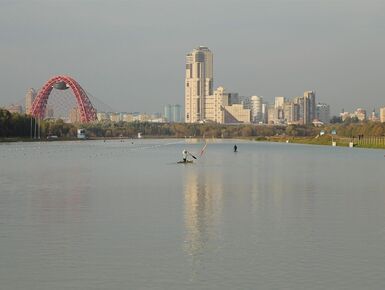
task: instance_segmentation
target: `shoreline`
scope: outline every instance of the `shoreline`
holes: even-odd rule
[[[349,147],[349,143],[353,142],[353,148],[380,149],[385,149],[385,140],[380,142],[373,138],[375,141],[362,144],[351,138],[337,137],[326,136],[320,137],[304,137],[282,136],[261,136],[257,137],[251,136],[250,137],[224,138],[216,138],[214,139],[233,140],[247,140],[257,142],[287,143],[294,144],[313,145],[332,146],[332,140],[337,143],[335,147]],[[165,136],[143,136],[142,138],[116,137],[110,137],[106,138],[100,137],[93,137],[85,139],[69,138],[60,138],[51,140],[43,139],[35,139],[15,137],[9,138],[0,138],[0,143],[35,142],[46,142],[69,141],[95,141],[99,140],[112,141],[142,140],[151,139],[204,139],[202,136],[193,137],[191,136],[187,137]],[[209,136],[206,139],[211,139]]]

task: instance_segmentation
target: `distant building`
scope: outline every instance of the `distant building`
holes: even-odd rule
[[[268,104],[266,103],[262,103],[262,123],[267,124],[268,122]]]
[[[170,120],[172,119],[171,115],[172,117],[171,110],[171,105],[169,104],[167,105],[165,105],[164,108],[164,115],[165,119],[169,122],[173,122]]]
[[[79,109],[76,107],[75,107],[71,109],[69,113],[69,122],[72,123],[77,123],[81,121]]]
[[[109,115],[111,121],[114,122],[120,122],[121,120],[121,114],[119,113],[111,113],[110,116]]]
[[[303,123],[304,125],[311,124],[314,119],[316,119],[316,106],[315,91],[306,91],[304,92],[303,111]]]
[[[330,107],[328,104],[322,103],[318,103],[316,107],[316,118],[323,123],[326,124],[330,123]]]
[[[97,115],[97,120],[99,121],[103,121],[110,120],[109,115],[107,113],[103,112],[98,112]]]
[[[299,105],[291,101],[285,101],[284,106],[284,115],[285,123],[288,124],[297,124],[298,122],[299,109]]]
[[[213,55],[209,48],[202,46],[200,46],[186,55],[185,94],[185,123],[191,123],[202,122],[206,120],[206,109],[205,105],[207,96],[213,95]]]
[[[275,102],[274,104],[275,108],[281,108],[282,110],[285,100],[286,99],[282,96],[279,96],[275,97]]]
[[[133,121],[143,122],[147,122],[151,120],[151,115],[144,113],[140,113],[142,114],[134,115],[133,117]]]
[[[270,105],[267,106],[267,123],[270,124],[275,124],[275,123],[277,119],[277,109],[276,111],[275,106],[270,104]]]
[[[377,122],[381,120],[379,118],[375,111],[375,109],[373,109],[371,116],[369,118],[370,121]]]
[[[340,115],[342,121],[344,121],[348,118],[356,117],[353,115],[355,114],[352,114],[348,112],[341,112]]]
[[[380,122],[384,123],[385,121],[385,107],[381,107],[380,110]]]
[[[293,103],[297,105],[298,107],[298,113],[296,117],[298,124],[304,124],[304,97],[298,96],[293,98]]]
[[[242,104],[235,104],[228,106],[224,106],[224,123],[250,123],[250,109],[245,109]]]
[[[32,107],[33,102],[37,94],[34,88],[29,88],[25,96],[25,112],[26,114],[30,114],[30,111]]]
[[[354,112],[356,113],[354,113],[356,117],[357,117],[359,121],[363,121],[366,120],[366,110],[361,108],[359,108]]]
[[[251,122],[256,123],[263,123],[263,115],[262,108],[263,98],[259,96],[252,96],[250,99],[250,103],[249,108],[251,111]]]
[[[305,91],[303,97],[299,96],[293,98],[293,102],[298,105],[298,114],[296,117],[298,123],[300,124],[307,125],[312,124],[313,120],[317,119],[316,110],[316,102],[315,91]]]
[[[238,93],[229,93],[229,104],[241,104],[242,100],[242,96],[241,98]]]
[[[224,108],[226,106],[230,105],[229,98],[230,100],[230,95],[227,93],[223,87],[218,87],[213,93],[213,95],[207,96],[205,102],[206,111],[205,115],[206,115],[205,121],[209,121],[219,123],[225,123]]]
[[[21,105],[17,105],[13,104],[11,105],[7,107],[6,106],[6,110],[7,110],[11,113],[22,113],[22,107]]]
[[[133,122],[133,115],[128,113],[124,113],[123,116],[123,121],[126,122]]]
[[[181,110],[181,106],[179,104],[169,105],[171,104],[164,106],[164,116],[167,122],[181,122],[182,120]],[[156,118],[158,119],[161,117],[159,116]]]

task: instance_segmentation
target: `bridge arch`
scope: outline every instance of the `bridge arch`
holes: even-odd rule
[[[35,99],[32,105],[31,110],[31,115],[37,118],[43,119],[45,116],[46,108],[49,96],[51,92],[55,85],[60,89],[70,88],[72,91],[76,99],[78,108],[80,115],[80,122],[85,123],[97,120],[96,109],[94,108],[85,91],[73,78],[69,76],[60,75],[53,77],[46,82],[40,90]],[[66,86],[62,87],[64,83]]]

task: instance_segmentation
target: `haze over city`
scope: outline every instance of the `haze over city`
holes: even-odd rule
[[[271,102],[275,96],[291,97],[301,95],[306,90],[315,90],[320,101],[330,104],[332,113],[336,114],[343,108],[351,111],[360,106],[369,110],[385,105],[382,81],[385,74],[383,54],[385,47],[385,3],[381,1],[278,1],[172,1],[82,1],[80,6],[78,1],[0,1],[0,76],[2,89],[0,99],[3,105],[22,99],[29,87],[40,88],[49,77],[58,74],[67,74],[75,77],[84,88],[113,108],[129,111],[161,111],[165,103],[183,103],[185,54],[195,47],[206,44],[214,53],[214,87],[224,85],[228,91],[238,92],[242,96],[258,95]]]

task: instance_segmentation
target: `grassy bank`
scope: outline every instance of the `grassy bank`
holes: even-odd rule
[[[321,145],[332,146],[332,141],[336,141],[336,146],[349,147],[349,143],[353,141],[354,147],[362,148],[385,149],[385,139],[383,140],[376,139],[370,140],[360,140],[349,138],[334,136],[326,135],[328,136],[314,137],[302,137],[282,136],[264,137],[254,138],[255,141],[281,142],[290,143],[302,144],[317,145]]]

